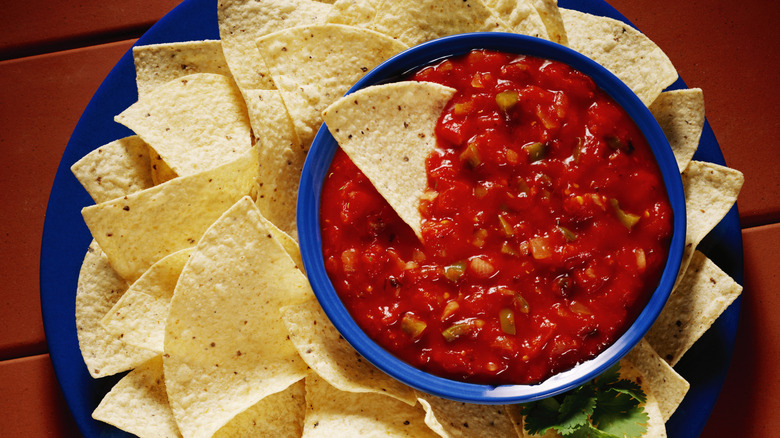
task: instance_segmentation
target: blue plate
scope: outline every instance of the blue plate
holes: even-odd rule
[[[129,435],[109,425],[93,420],[90,415],[102,398],[121,376],[110,377],[96,380],[91,378],[80,355],[75,326],[75,296],[79,269],[91,237],[81,217],[80,209],[94,203],[70,172],[70,166],[93,149],[114,140],[131,134],[126,128],[113,122],[112,118],[137,100],[134,68],[131,54],[127,52],[117,64],[97,91],[82,115],[65,150],[53,184],[45,220],[41,251],[40,277],[43,320],[51,359],[67,403],[83,435],[87,437],[120,437]],[[716,322],[677,366],[677,370],[691,383],[691,389],[679,409],[667,424],[670,437],[694,437],[700,434],[711,412],[726,376],[734,345],[740,304],[739,299]],[[138,41],[139,45],[158,43],[218,38],[216,0],[187,0],[164,17]],[[741,231],[736,206],[701,244],[700,248],[723,269],[741,284],[743,275]],[[628,21],[602,0],[559,0],[559,6]],[[726,164],[710,126],[706,124],[695,159]],[[671,88],[687,88],[680,79]]]
[[[686,230],[685,199],[678,166],[665,135],[648,109],[628,87],[605,68],[579,53],[558,44],[522,35],[489,32],[454,35],[419,45],[393,57],[375,68],[355,84],[348,93],[373,85],[400,80],[409,74],[441,59],[463,55],[474,49],[484,49],[535,56],[562,62],[587,75],[629,115],[647,140],[659,166],[674,215],[673,230],[667,261],[658,286],[644,309],[623,335],[596,357],[534,385],[506,385],[496,386],[461,382],[431,375],[406,363],[382,348],[360,329],[345,307],[329,279],[325,269],[319,215],[322,186],[329,172],[329,167],[338,145],[326,126],[321,127],[308,154],[301,178],[298,198],[297,221],[302,256],[310,283],[325,312],[344,338],[363,356],[384,372],[416,389],[442,397],[464,402],[490,404],[524,403],[552,396],[573,389],[594,378],[618,361],[638,343],[656,319],[665,304],[674,285],[680,268]]]

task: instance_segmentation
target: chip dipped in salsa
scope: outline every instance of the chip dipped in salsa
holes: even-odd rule
[[[533,384],[599,354],[628,328],[657,286],[665,263],[672,231],[672,212],[660,172],[648,143],[628,115],[587,76],[560,62],[513,54],[478,50],[431,65],[413,74],[408,80],[434,82],[456,89],[435,127],[437,147],[426,161],[428,186],[420,201],[421,239],[406,225],[343,151],[337,151],[322,190],[321,213],[322,245],[326,270],[339,296],[359,326],[379,344],[413,366],[437,375],[461,381],[492,384]]]

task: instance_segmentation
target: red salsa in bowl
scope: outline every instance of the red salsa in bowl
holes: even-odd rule
[[[337,150],[323,183],[319,215],[324,266],[336,292],[356,323],[372,340],[416,368],[453,380],[491,385],[537,383],[592,358],[614,343],[635,320],[656,288],[666,265],[674,218],[662,176],[650,146],[629,115],[588,77],[564,63],[528,56],[479,49],[416,71],[408,80],[436,82],[457,89],[436,126],[437,148],[427,161],[428,188],[421,201],[422,242],[399,217],[343,152]]]

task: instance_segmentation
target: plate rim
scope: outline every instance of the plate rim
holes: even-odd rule
[[[123,76],[129,74],[134,85],[135,75],[132,58],[132,50],[128,50],[118,61],[93,95],[71,134],[57,169],[47,205],[42,236],[39,273],[41,308],[48,351],[62,393],[80,431],[85,436],[130,436],[116,427],[91,419],[91,413],[102,397],[124,374],[93,380],[87,371],[76,342],[74,352],[75,314],[67,311],[75,308],[76,283],[81,262],[79,253],[83,255],[91,238],[79,214],[61,221],[61,212],[94,203],[69,170],[70,166],[87,152],[106,143],[131,134],[128,129],[101,118],[100,102],[111,96],[115,106],[132,98],[120,111],[137,99],[135,87],[119,90],[118,96],[111,85],[129,80]],[[709,376],[707,391],[702,397],[688,397],[696,394],[689,392],[679,409],[667,423],[671,436],[699,436],[720,394],[732,358],[741,303],[740,296],[718,319],[715,324],[684,358],[679,365],[685,366],[696,353],[697,347],[706,337],[720,349],[725,361],[716,376]],[[216,20],[216,0],[185,0],[149,29],[133,46],[157,43],[219,38]],[[714,229],[715,238],[704,239],[705,252],[729,252],[713,260],[741,285],[744,277],[742,238],[736,204]],[[636,27],[604,0],[559,0],[559,7],[579,10],[616,19]],[[725,161],[714,133],[706,120],[700,145],[693,159],[725,165]],[[97,133],[86,143],[83,132],[107,123],[108,128]],[[73,303],[62,309],[62,288]],[[680,78],[667,89],[688,88]],[[88,387],[76,392],[85,375]],[[61,253],[74,253],[74,257],[63,260]],[[61,333],[63,326],[72,327],[72,332]],[[75,241],[83,244],[77,249],[72,246]],[[86,400],[91,402],[90,407],[84,406]]]

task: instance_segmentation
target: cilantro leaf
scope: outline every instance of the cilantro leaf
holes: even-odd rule
[[[630,395],[616,391],[608,391],[598,395],[597,408],[591,417],[593,425],[602,431],[619,436],[632,437],[641,437],[646,431],[646,425],[649,420],[649,415],[639,406],[639,401]]]
[[[591,385],[595,386],[598,389],[602,389],[610,386],[617,382],[619,378],[619,372],[620,366],[618,362],[617,364],[611,367],[595,378]]]
[[[521,409],[521,413],[525,418],[525,429],[532,434],[537,434],[542,435],[548,430],[557,426],[559,421],[558,418],[558,410],[561,404],[553,397],[534,402],[523,404]]]
[[[582,386],[566,395],[559,408],[558,425],[556,429],[563,435],[570,433],[585,425],[589,424],[589,418],[596,408],[597,397],[595,391],[592,387]]]
[[[623,436],[614,435],[606,432],[602,431],[588,423],[588,424],[578,429],[572,433],[567,435],[562,435],[566,438],[623,438]]]
[[[619,392],[627,395],[635,399],[640,403],[646,403],[646,396],[641,389],[640,385],[632,381],[624,379],[621,379],[610,386],[609,390]]]
[[[646,432],[649,416],[641,405],[646,401],[646,397],[640,386],[631,380],[620,379],[619,364],[606,371],[595,379],[567,393],[530,403],[523,404],[520,412],[525,418],[525,430],[532,434],[543,434],[549,430],[554,430],[565,438],[634,438],[642,436]]]

